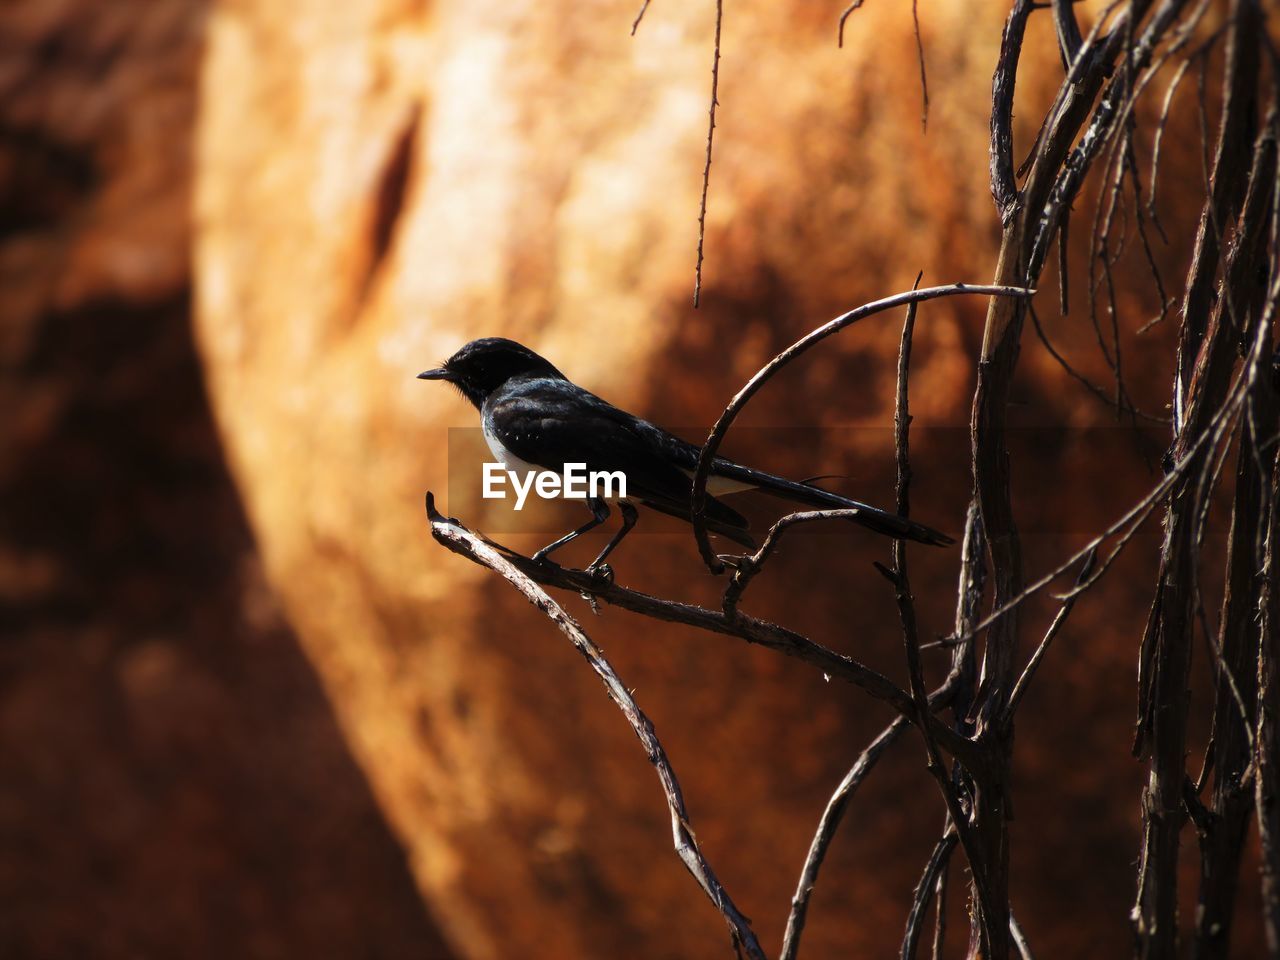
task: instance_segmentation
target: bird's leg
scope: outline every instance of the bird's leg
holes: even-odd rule
[[[583,534],[595,528],[607,520],[610,515],[609,507],[604,501],[598,498],[589,498],[586,502],[588,508],[592,510],[593,518],[588,522],[537,551],[531,558],[534,562],[543,562],[551,552],[563,546]]]
[[[638,513],[635,507],[626,500],[619,500],[618,505],[623,518],[623,525],[595,559],[587,568],[588,572],[599,575],[611,581],[613,578],[612,569],[604,562],[607,556],[613,551],[636,524],[638,517]]]

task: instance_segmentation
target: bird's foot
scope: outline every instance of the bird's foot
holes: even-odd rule
[[[615,575],[613,569],[608,563],[603,562],[598,564],[593,564],[584,571],[594,579],[608,585],[612,585],[615,580]]]
[[[727,567],[736,571],[742,571],[748,569],[751,565],[751,556],[746,554],[742,555],[721,554],[716,556],[718,560]]]

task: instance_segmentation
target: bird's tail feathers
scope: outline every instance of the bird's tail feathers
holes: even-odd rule
[[[738,513],[714,498],[708,498],[704,514],[704,522],[709,531],[722,535],[747,548],[754,550],[757,544],[747,531],[747,521]],[[687,504],[680,506],[664,501],[642,500],[646,505],[655,510],[691,523],[691,513]]]
[[[807,483],[801,483],[759,471],[726,460],[716,459],[713,468],[713,474],[749,484],[753,487],[777,497],[819,509],[837,509],[858,510],[857,515],[849,518],[854,522],[880,534],[898,539],[906,539],[934,546],[944,546],[954,543],[953,538],[922,524]]]

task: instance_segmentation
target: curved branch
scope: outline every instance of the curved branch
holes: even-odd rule
[[[702,449],[694,476],[691,500],[692,525],[701,556],[710,571],[715,574],[723,572],[725,565],[712,553],[703,515],[706,501],[706,487],[714,457],[729,428],[748,401],[762,386],[785,366],[821,341],[860,320],[887,310],[941,297],[965,294],[1012,297],[1029,297],[1035,292],[1022,287],[990,285],[956,284],[913,290],[871,302],[847,312],[812,331],[779,354],[755,374],[735,395],[719,418]]]
[[[957,834],[953,828],[948,830],[936,844],[914,893],[901,952],[901,960],[913,960],[916,955],[924,918],[934,894],[939,879],[958,841]],[[937,909],[940,916],[945,910],[945,904],[939,901]]]
[[[885,751],[895,742],[908,725],[908,718],[900,715],[878,735],[859,756],[832,795],[823,813],[808,852],[793,899],[784,937],[780,960],[795,960],[805,923],[808,905],[827,851],[854,795]],[[962,677],[961,669],[953,669],[942,685],[929,696],[929,707],[934,713],[954,704]]]
[[[876,737],[859,756],[836,789],[823,812],[809,849],[791,905],[779,960],[795,960],[805,925],[808,907],[825,856],[853,796],[874,767],[880,757],[898,738],[908,725],[907,718],[899,716]]]
[[[927,770],[937,783],[954,830],[969,862],[975,893],[975,912],[979,923],[985,925],[993,912],[988,877],[987,854],[979,844],[962,803],[957,786],[942,759],[937,743],[924,719],[931,714],[930,699],[926,693],[915,606],[908,573],[905,541],[897,540],[892,543],[892,570],[875,564],[894,587],[902,628],[910,691],[917,710],[918,724],[927,755]],[[909,429],[912,418],[909,411],[909,370],[917,305],[913,303],[907,309],[900,342],[897,370],[894,426],[896,473],[896,511],[905,518],[910,512],[910,484]],[[922,882],[922,889],[927,890],[933,885]],[[912,939],[908,925],[908,943]]]

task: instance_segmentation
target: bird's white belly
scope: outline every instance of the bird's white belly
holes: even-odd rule
[[[482,429],[485,441],[491,453],[498,462],[502,463],[505,468],[523,480],[530,474],[542,472],[545,468],[540,467],[521,458],[505,447],[500,440],[486,429]],[[707,492],[714,497],[755,489],[751,484],[722,477],[713,476],[708,479]],[[612,502],[622,498],[616,496],[602,498]],[[683,470],[683,472],[692,479],[693,471]]]
[[[523,479],[527,474],[540,472],[544,469],[522,459],[502,445],[499,439],[491,434],[487,430],[483,430],[484,439],[495,459],[503,464],[505,468]]]

